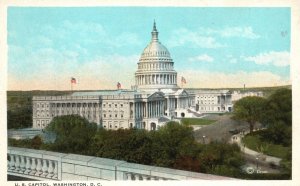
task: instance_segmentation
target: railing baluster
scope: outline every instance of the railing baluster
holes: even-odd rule
[[[20,165],[19,156],[17,155],[14,157],[16,158],[15,161],[15,168],[13,172],[18,172],[20,169]]]
[[[134,174],[134,178],[136,178],[133,180],[139,180],[139,174]]]
[[[44,159],[43,160],[42,172],[41,177],[46,177],[48,173],[48,168],[47,161],[48,160]]]
[[[30,167],[31,171],[29,174],[31,175],[35,175],[36,171],[36,158],[31,158],[32,162],[31,163],[31,169]]]
[[[129,180],[128,177],[128,173],[124,172],[123,177],[124,180]]]
[[[9,154],[10,158],[10,166],[8,171],[11,171],[15,169],[15,156],[13,154]]]
[[[25,157],[24,156],[20,156],[20,160],[21,160],[20,164],[20,168],[19,173],[23,174],[26,168],[24,167],[26,166],[25,161]]]
[[[157,178],[153,176],[151,176],[151,180],[157,180]]]
[[[54,176],[53,170],[54,172],[53,161],[51,160],[49,160],[49,164],[47,172],[48,171],[47,179],[48,178],[52,178],[53,174]]]
[[[30,157],[26,157],[26,167],[25,165],[26,170],[25,170],[24,174],[29,174],[31,170],[31,158]]]
[[[42,166],[41,159],[38,158],[37,161],[36,171],[35,176],[40,176],[42,173],[41,169],[42,171]]]
[[[53,170],[54,175],[53,175],[52,179],[58,179],[58,162],[57,161],[53,161],[55,162],[54,167],[54,172]]]

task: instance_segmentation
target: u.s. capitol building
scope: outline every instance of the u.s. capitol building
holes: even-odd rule
[[[189,116],[194,113],[191,108],[195,106],[195,95],[184,90],[177,85],[177,73],[174,69],[174,63],[167,48],[161,44],[158,38],[158,32],[154,23],[152,33],[152,38],[150,42],[146,47],[142,53],[138,63],[138,68],[135,74],[135,85],[133,90],[94,91],[86,92],[75,92],[69,95],[59,96],[33,96],[33,128],[45,128],[55,116],[70,115],[79,115],[107,129],[132,128],[134,127],[149,130],[155,130],[174,118]]]

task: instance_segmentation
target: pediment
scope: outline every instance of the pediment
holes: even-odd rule
[[[160,99],[164,98],[164,93],[160,92],[156,92],[152,94],[148,97],[148,100],[153,100]]]
[[[176,95],[180,97],[187,97],[190,95],[185,91],[187,90],[178,90],[180,91],[176,92]]]

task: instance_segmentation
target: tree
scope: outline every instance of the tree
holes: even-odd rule
[[[249,97],[245,97],[239,100],[234,104],[233,119],[241,121],[245,121],[249,124],[250,134],[253,130],[254,126],[256,122],[260,121],[262,114],[264,111],[264,105],[266,100],[264,98],[260,97],[252,96],[247,96]]]
[[[52,132],[56,134],[56,138],[54,143],[48,146],[52,150],[62,152],[67,152],[78,153],[82,154],[87,152],[89,145],[97,130],[97,124],[93,123],[89,123],[86,119],[77,115],[67,115],[63,116],[55,117],[47,127],[45,132]]]
[[[42,138],[41,137],[37,135],[37,136],[34,137],[31,141],[31,147],[35,149],[40,149],[41,146],[43,142],[42,143]]]
[[[269,97],[266,101],[262,122],[267,125],[270,126],[275,123],[279,122],[283,123],[287,126],[291,126],[292,122],[292,93],[290,89],[279,89]]]
[[[263,135],[264,139],[276,144],[281,144],[287,146],[291,144],[292,139],[292,127],[291,129],[292,121],[292,93],[290,89],[279,89],[267,99],[266,103],[264,107],[264,111],[263,116],[261,121],[265,124],[268,128],[264,134],[263,132]]]
[[[193,134],[193,128],[182,125],[176,122],[169,122],[154,134],[153,145],[153,150],[154,148],[153,154],[155,162],[155,165],[160,166],[165,166],[174,167],[175,165],[176,159],[183,158],[188,158],[185,156],[195,157],[197,152],[195,151],[196,147],[196,143]]]

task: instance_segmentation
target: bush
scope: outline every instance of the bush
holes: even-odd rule
[[[93,123],[89,123],[86,119],[77,115],[67,115],[65,116],[55,117],[47,127],[45,132],[52,132],[56,134],[56,139],[54,143],[46,146],[50,150],[61,152],[69,153],[73,153],[86,154],[89,149],[89,145],[97,130],[97,124]]]

